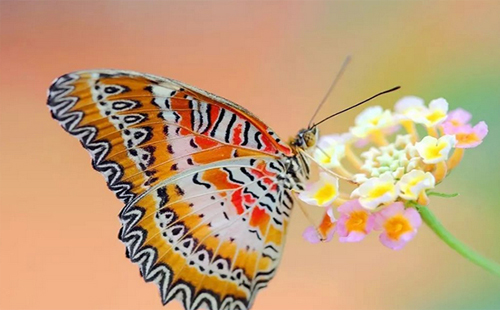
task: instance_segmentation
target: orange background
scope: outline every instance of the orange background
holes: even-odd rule
[[[91,170],[87,153],[52,120],[45,105],[46,89],[54,78],[69,71],[94,68],[116,68],[134,70],[175,78],[233,100],[253,111],[285,138],[306,124],[346,55],[352,54],[353,61],[320,116],[324,116],[389,87],[402,84],[402,89],[372,103],[390,107],[400,96],[412,94],[421,96],[428,100],[443,96],[455,108],[461,106],[473,112],[475,121],[485,120],[490,127],[490,134],[479,148],[468,151],[460,167],[438,189],[444,192],[461,192],[461,196],[452,200],[433,199],[433,209],[449,229],[461,239],[489,257],[500,261],[499,155],[500,77],[500,1],[380,2],[370,1],[306,2],[145,2],[1,1],[0,10],[0,309],[161,309],[157,288],[143,283],[137,268],[124,257],[124,247],[116,238],[120,226],[117,215],[122,205],[106,188],[101,175]],[[500,309],[500,280],[471,264],[449,249],[425,227],[403,251],[395,252],[380,245],[375,234],[358,244],[342,244],[336,241],[327,244],[311,245],[302,240],[301,233],[308,224],[300,212],[295,211],[282,264],[275,279],[257,297],[254,309]],[[321,127],[323,133],[346,131],[357,113],[349,112]],[[172,303],[167,309],[180,309],[179,303]]]

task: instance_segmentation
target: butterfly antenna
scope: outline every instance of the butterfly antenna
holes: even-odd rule
[[[384,94],[392,92],[401,88],[400,86],[397,86],[392,88],[378,93],[354,105],[335,113],[318,122],[319,123],[315,123],[312,127],[315,127],[324,122],[338,115],[348,111],[365,103],[375,98]]]
[[[340,78],[343,74],[349,62],[350,62],[351,56],[347,56],[344,61],[334,80],[331,85],[324,97],[316,109],[313,115],[308,124],[308,128],[311,128],[311,124],[312,124],[319,111],[324,104],[334,88]]]

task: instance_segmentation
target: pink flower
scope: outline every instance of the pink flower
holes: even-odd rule
[[[364,239],[364,237],[374,228],[375,219],[373,215],[366,209],[361,206],[358,199],[354,200],[348,201],[340,206],[338,210],[341,214],[337,223],[337,231],[339,235],[339,242],[358,242]]]
[[[416,235],[417,229],[421,226],[422,222],[420,215],[414,208],[409,208],[405,209],[403,202],[395,202],[375,214],[375,229],[382,230],[380,237],[380,241],[386,246],[394,250],[399,250]]]
[[[322,241],[327,242],[331,241],[335,232],[335,219],[333,215],[333,211],[330,207],[325,214],[321,223],[319,227],[317,228],[310,226],[305,229],[302,235],[304,239],[313,244],[318,243]]]
[[[447,124],[443,125],[443,127],[445,134],[449,134],[451,132],[455,135],[457,142],[455,146],[457,148],[473,148],[481,144],[484,138],[488,132],[488,127],[485,122],[481,121],[473,127],[468,124],[457,127],[451,126]]]
[[[446,123],[450,123],[454,125],[455,126],[459,126],[463,125],[468,124],[471,119],[471,114],[467,111],[463,109],[459,108],[449,112],[446,121]]]
[[[450,112],[446,121],[443,125],[443,130],[445,134],[451,135],[455,135],[457,140],[456,148],[473,148],[477,146],[482,143],[482,141],[488,132],[488,127],[485,122],[480,122],[473,127],[469,122],[471,119],[471,114],[465,110],[459,108],[455,110]]]

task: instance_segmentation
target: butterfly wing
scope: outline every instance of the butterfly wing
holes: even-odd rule
[[[128,71],[101,70],[76,72],[59,77],[49,89],[48,105],[53,116],[66,131],[78,138],[91,155],[93,167],[104,175],[109,188],[126,204],[120,214],[122,225],[119,238],[125,243],[128,257],[138,265],[145,280],[154,282],[159,286],[163,304],[178,297],[187,309],[206,307],[213,309],[248,309],[258,290],[266,285],[273,276],[279,261],[292,200],[283,183],[286,168],[279,158],[293,153],[265,124],[243,108],[227,100],[177,81]]]

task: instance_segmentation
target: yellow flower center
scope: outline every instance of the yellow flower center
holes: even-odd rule
[[[375,187],[369,191],[368,196],[369,197],[373,199],[378,198],[384,195],[389,192],[392,192],[394,189],[394,185],[391,183],[383,183]]]
[[[456,134],[457,144],[462,145],[470,144],[476,142],[481,141],[475,133],[467,134],[463,134],[463,133],[461,134]]]
[[[402,189],[405,194],[418,194],[416,193],[411,192],[412,188],[424,180],[426,176],[425,175],[421,175],[423,176],[416,177],[407,183],[405,187]]]
[[[446,116],[446,114],[439,110],[436,110],[434,111],[425,117],[432,123],[434,123],[438,121]]]
[[[369,124],[370,122],[373,126],[377,126],[378,125],[381,118],[381,116],[376,116],[378,117],[375,117],[371,119],[370,118]]]
[[[408,187],[412,187],[414,186],[423,180],[424,180],[425,176],[426,175],[422,175],[422,176],[415,178],[408,183]]]
[[[318,204],[322,204],[329,200],[331,200],[337,193],[337,191],[334,185],[330,183],[326,184],[322,187],[315,193],[313,198],[317,200]]]
[[[412,231],[412,227],[408,220],[403,215],[399,214],[398,214],[385,222],[384,227],[385,231],[386,231],[389,238],[395,240],[399,240],[400,236],[408,232]]]
[[[440,152],[446,147],[446,143],[441,142],[434,146],[429,146],[426,150],[426,158],[430,160],[438,158],[442,156]]]
[[[324,164],[326,164],[330,163],[331,157],[328,155],[322,154],[321,162]]]
[[[346,221],[346,227],[348,232],[355,231],[364,232],[365,230],[366,224],[368,217],[368,213],[364,211],[355,211],[350,214],[350,218]]]

